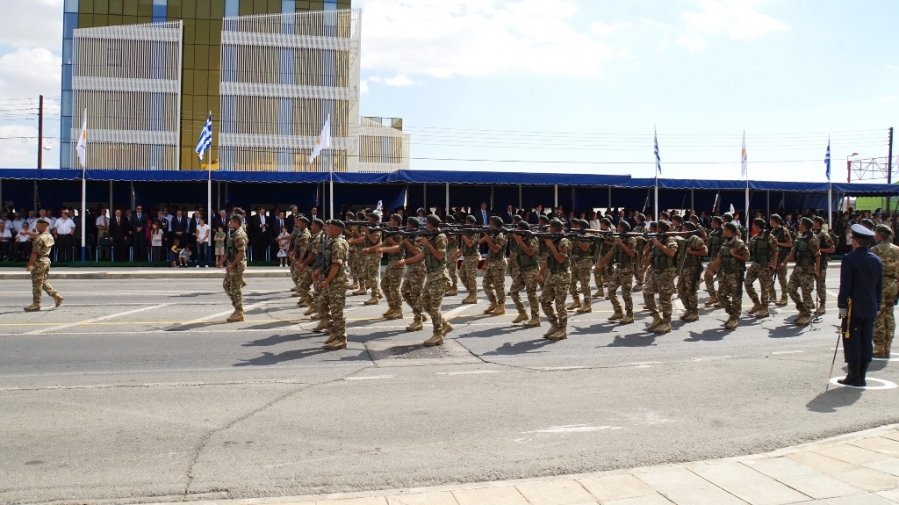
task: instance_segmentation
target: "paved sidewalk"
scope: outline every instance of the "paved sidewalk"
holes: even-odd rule
[[[894,505],[899,503],[899,424],[884,427],[759,455],[570,476],[428,488],[408,489],[337,495],[233,500],[207,500],[199,503],[222,505],[475,505],[719,505],[742,504],[765,505],[795,504],[844,505]]]

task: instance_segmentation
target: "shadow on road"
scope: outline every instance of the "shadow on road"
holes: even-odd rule
[[[539,340],[532,340],[515,343],[506,343],[496,350],[483,353],[484,356],[508,356],[539,351],[544,347],[553,343],[553,342],[546,339],[541,339]]]
[[[241,345],[244,347],[269,346],[279,345],[279,344],[298,341],[308,337],[311,335],[292,334],[288,335],[274,335],[261,339],[255,340]]]
[[[790,338],[799,337],[811,332],[821,331],[821,326],[813,325],[803,327],[794,325],[791,321],[786,320],[779,326],[770,330],[769,331],[769,338]]]
[[[491,337],[514,333],[526,329],[519,325],[519,326],[490,327],[483,330],[462,334],[459,336],[467,338],[472,337],[478,338],[483,337]]]
[[[286,351],[278,354],[265,352],[259,357],[248,359],[231,365],[235,367],[254,366],[269,366],[278,364],[284,362],[298,360],[322,354],[332,353],[335,351],[331,351],[321,348],[306,349]],[[338,361],[370,361],[367,352],[363,350],[359,354],[352,356],[342,356]]]
[[[650,333],[647,334],[616,335],[614,340],[606,346],[598,346],[601,347],[647,347],[655,345],[655,341],[659,336],[658,334]]]
[[[847,407],[855,403],[861,396],[863,390],[849,387],[835,386],[831,385],[829,390],[820,394],[809,402],[806,406],[808,410],[820,413],[832,413],[836,412],[838,408]]]
[[[274,321],[272,322],[259,324],[245,328],[245,329],[250,330],[263,330],[284,328],[288,327],[295,326],[296,323],[291,322],[287,321]]]
[[[195,329],[206,328],[217,326],[231,324],[222,319],[221,321],[207,322],[203,322],[191,324],[180,325],[176,325],[165,329],[165,331],[174,332],[185,332],[190,331]]]
[[[690,331],[690,337],[683,340],[686,342],[710,342],[721,341],[726,336],[733,332],[722,327],[708,329],[702,332],[698,332]]]

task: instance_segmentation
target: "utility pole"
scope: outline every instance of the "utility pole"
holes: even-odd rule
[[[890,126],[889,131],[888,156],[887,161],[887,183],[892,185],[892,168],[893,148],[894,128]],[[891,208],[891,198],[887,195],[886,204],[886,214],[892,215]]]
[[[42,170],[42,162],[43,140],[43,110],[44,96],[40,94],[39,98],[38,111],[38,132],[37,155],[37,168]]]

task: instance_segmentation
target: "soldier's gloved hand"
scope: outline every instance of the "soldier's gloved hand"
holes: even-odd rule
[[[839,308],[839,317],[842,318],[846,318],[848,315],[848,308]]]

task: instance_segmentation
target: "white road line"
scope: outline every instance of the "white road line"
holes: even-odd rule
[[[804,353],[804,351],[795,350],[793,351],[785,351],[771,352],[772,355],[780,355],[789,354]]]
[[[610,430],[618,430],[622,429],[621,427],[611,426],[592,426],[585,424],[580,424],[576,425],[557,426],[536,430],[533,431],[521,432],[522,434],[541,433],[577,433]]]
[[[709,357],[695,358],[691,359],[691,361],[696,362],[711,361],[718,360],[724,360],[733,358],[733,356],[712,356],[714,357]]]
[[[207,321],[229,315],[233,313],[233,309],[231,310],[222,312],[208,315],[188,322],[183,323],[182,325],[190,325]],[[270,301],[265,301],[252,304],[244,307],[244,311],[246,312],[250,310],[266,304],[271,303]]]
[[[488,374],[499,373],[498,371],[482,370],[477,370],[473,371],[469,371],[447,372],[439,372],[435,375],[450,376],[462,375],[481,374]]]
[[[448,320],[453,317],[463,312],[472,306],[465,304],[446,312],[443,315],[444,320]]]
[[[538,370],[543,370],[547,371],[554,370],[572,370],[585,369],[589,367],[583,366],[561,366],[559,367],[537,367]]]
[[[353,377],[348,377],[343,380],[350,381],[373,380],[385,379],[389,379],[394,377],[391,375],[383,375],[379,376],[375,376]]]
[[[165,303],[151,306],[147,306],[132,310],[84,320],[72,323],[60,325],[24,333],[22,335],[41,335],[53,331],[72,327],[90,323],[102,321],[136,313],[159,309],[173,304],[171,303]]]
[[[656,362],[652,361],[654,362],[642,362],[626,363],[623,365],[628,366],[636,366],[640,367],[647,366],[655,365],[659,365],[663,364],[660,362]]]

